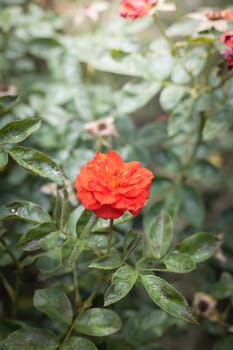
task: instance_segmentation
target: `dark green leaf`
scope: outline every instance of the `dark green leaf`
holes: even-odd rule
[[[233,346],[233,335],[229,335],[224,337],[214,345],[213,350],[232,350]]]
[[[87,339],[79,337],[69,337],[65,342],[60,349],[61,350],[98,350],[94,343]]]
[[[168,214],[164,211],[162,211],[152,222],[149,226],[147,233],[148,241],[149,241],[149,245],[151,248],[151,253],[154,257],[158,259],[162,257],[166,253],[170,246],[173,236],[173,225],[172,220]]]
[[[210,284],[209,293],[210,294],[218,299],[223,299],[229,297],[231,297],[233,294],[233,277],[230,273],[226,272],[223,272],[219,280],[215,283],[211,285]]]
[[[70,215],[71,207],[69,200],[69,194],[65,186],[64,188],[57,189],[55,205],[54,207],[53,218],[54,220],[60,228],[62,231],[66,224]]]
[[[213,164],[208,161],[204,159],[196,159],[198,160],[194,160],[191,164],[190,163],[186,170],[186,174],[190,177],[196,180],[202,181],[208,183],[211,179],[216,177],[216,176],[219,172],[218,168],[216,168]]]
[[[210,234],[206,233],[197,233],[187,238],[181,242],[176,247],[179,252],[184,253],[190,255],[193,259],[194,261],[198,263],[206,260],[213,255],[216,250],[220,245],[220,240],[216,237]]]
[[[191,271],[195,269],[196,265],[195,262],[190,255],[183,253],[178,253],[174,252],[164,257],[163,261],[167,269],[168,270],[172,272],[182,273],[186,273]]]
[[[71,238],[70,238],[66,240],[62,247],[62,262],[65,267],[72,266],[75,262],[79,255],[81,254],[85,247],[85,241],[83,240]]]
[[[10,334],[7,339],[1,342],[0,345],[1,350],[54,350],[58,347],[58,343],[56,339],[50,331],[40,329],[32,328],[25,328],[27,329],[18,330]]]
[[[0,144],[14,143],[18,143],[22,141],[27,138],[30,134],[34,132],[40,127],[40,123],[41,123],[40,119],[32,118],[28,118],[23,120],[10,123],[0,130]]]
[[[6,166],[8,162],[8,156],[7,152],[3,149],[0,149],[0,171],[2,171]]]
[[[67,231],[69,235],[75,237],[77,236],[76,229],[77,224],[79,221],[79,230],[81,229],[80,224],[81,226],[82,214],[87,210],[81,205],[80,205],[71,213],[69,219],[67,223]],[[83,221],[83,225],[85,225],[86,221],[84,219]],[[89,216],[87,218],[84,214],[86,220],[88,221]],[[91,212],[90,211],[86,211],[90,214],[88,215],[91,215]]]
[[[196,322],[192,314],[187,302],[181,294],[171,285],[167,282],[161,278],[154,275],[147,275],[145,276],[141,276],[142,282],[145,288],[152,299],[159,307],[171,315],[180,319],[194,323]]]
[[[127,259],[130,255],[136,248],[140,242],[142,238],[142,237],[138,232],[131,230],[125,235],[124,240],[124,244],[123,251],[124,259]]]
[[[126,296],[132,288],[134,284],[135,284],[138,277],[138,273],[133,268],[128,265],[124,265],[126,266],[121,267],[113,274],[112,279],[111,285],[106,292],[105,297],[104,306],[107,306],[120,300]]]
[[[21,166],[32,172],[34,174],[47,178],[61,186],[64,185],[64,180],[61,169],[59,167],[52,159],[45,154],[36,150],[30,148],[26,148],[21,146],[17,146],[8,151],[13,159]]]
[[[95,268],[105,270],[109,270],[114,269],[122,265],[122,263],[121,259],[119,255],[111,254],[107,254],[109,255],[106,255],[99,257],[92,262],[89,266],[91,268]]]
[[[63,268],[62,263],[61,248],[59,247],[54,247],[54,249],[52,249],[48,252],[44,254],[40,257],[39,258],[36,264],[40,271],[47,276],[47,275],[51,275],[54,276],[55,272],[62,268]],[[33,246],[32,248],[29,250],[33,250]]]
[[[203,133],[203,137],[205,141],[207,141],[219,136],[222,133],[230,128],[233,122],[233,118],[232,107],[230,107],[226,106],[218,110],[211,115],[209,117],[204,127]]]
[[[43,223],[39,225],[37,225],[32,228],[23,235],[18,244],[20,246],[28,243],[29,242],[43,238],[47,235],[52,232],[55,232],[57,229],[57,227],[55,223],[49,222],[47,223]]]
[[[18,96],[2,96],[4,97],[0,97],[0,115],[5,113],[11,109],[18,101],[19,100]]]
[[[37,224],[38,224],[51,221],[51,219],[48,213],[42,208],[36,204],[31,202],[25,201],[14,201],[1,206],[0,207],[0,219],[19,219]]]
[[[160,267],[160,264],[158,260],[153,257],[144,257],[140,259],[139,259],[136,264],[136,268],[138,271],[149,270],[155,270],[155,269]]]
[[[78,237],[82,234],[83,236],[85,231],[85,235],[89,233],[88,227],[92,227],[92,222],[93,224],[96,222],[96,218],[92,211],[90,211],[86,209],[82,210],[84,211],[81,211],[80,215],[78,215],[76,227],[76,234]]]
[[[94,336],[106,336],[116,332],[122,327],[122,323],[118,315],[113,311],[101,308],[93,308],[86,311],[77,319],[75,323],[75,327],[76,331],[89,335]]]
[[[71,323],[73,317],[73,313],[71,304],[68,298],[62,290],[55,288],[48,288],[46,289],[38,289],[35,293],[33,299],[34,306],[40,311],[46,314],[50,319],[54,320],[59,323],[64,323],[68,325]]]
[[[194,225],[198,227],[202,225],[204,219],[205,213],[205,209],[203,199],[200,193],[193,187],[187,184],[183,183],[179,186],[179,191],[178,189],[181,205],[181,213]]]

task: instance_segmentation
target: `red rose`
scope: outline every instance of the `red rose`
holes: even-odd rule
[[[233,46],[233,31],[229,31],[231,32],[227,32],[223,35],[222,35],[221,39],[222,43],[223,43],[228,46]]]
[[[97,152],[93,160],[89,161],[86,166],[81,168],[80,174],[76,177],[75,187],[77,191],[77,196],[87,210],[93,210],[95,214],[99,217],[107,219],[112,219],[120,217],[125,211],[129,211],[132,215],[136,215],[139,213],[148,197],[153,175],[149,169],[143,168],[139,162],[135,161],[124,163],[120,155],[113,151],[110,151],[106,154],[104,154]]]
[[[123,17],[129,18],[131,19],[135,19],[139,17],[147,16],[152,7],[157,4],[158,0],[122,0],[121,3],[120,15]]]
[[[233,47],[229,47],[229,49],[228,47],[224,53],[224,57],[228,60],[228,69],[232,69],[233,67]]]

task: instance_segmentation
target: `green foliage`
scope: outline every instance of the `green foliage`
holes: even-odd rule
[[[170,314],[175,317],[188,321],[192,322],[196,322],[188,306],[187,302],[179,292],[172,286],[167,282],[161,278],[153,275],[145,275],[141,277],[143,285],[151,298],[157,305]]]
[[[225,333],[231,329],[232,297],[233,292],[230,195],[232,184],[230,166],[232,162],[232,113],[233,71],[227,71],[219,32],[214,26],[218,21],[208,21],[203,12],[203,24],[208,22],[211,28],[198,32],[198,26],[202,23],[187,16],[180,21],[178,8],[177,15],[156,12],[155,17],[149,16],[132,21],[120,18],[107,8],[103,16],[98,2],[86,6],[83,1],[77,3],[53,1],[5,0],[0,3],[0,199],[0,350],[7,350],[119,350],[166,350],[162,341],[172,335],[177,343],[198,320],[203,331],[215,334],[213,350],[227,350],[232,348],[232,336]],[[120,153],[125,161],[138,161],[155,173],[147,205],[136,218],[127,212],[114,221],[112,232],[108,221],[97,217],[78,202],[72,186],[81,167],[94,157],[96,151],[106,152],[110,148]],[[198,310],[195,292],[205,293],[215,304],[209,313]],[[169,25],[163,29],[160,21]],[[228,21],[229,31],[233,24]]]
[[[85,311],[78,317],[74,325],[76,330],[81,333],[93,336],[106,336],[116,332],[122,327],[121,321],[118,315],[113,311],[101,308],[92,308],[92,309]]]

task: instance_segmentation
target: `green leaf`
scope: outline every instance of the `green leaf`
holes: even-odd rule
[[[61,169],[59,167],[52,159],[45,154],[31,148],[26,148],[21,146],[17,146],[8,151],[12,158],[21,166],[28,170],[34,174],[47,178],[61,186],[65,185],[64,184],[64,180]]]
[[[0,144],[14,143],[18,143],[22,141],[27,138],[30,134],[34,132],[40,127],[40,123],[41,123],[40,119],[34,118],[28,118],[20,121],[16,121],[8,124],[0,130]]]
[[[6,166],[8,162],[8,156],[7,152],[3,149],[0,149],[0,171],[4,170],[4,169]]]
[[[47,276],[54,276],[55,272],[56,272],[60,269],[63,268],[62,263],[61,251],[61,247],[53,247],[55,248],[51,249],[47,252],[41,256],[39,258],[36,264],[39,269],[41,273]],[[32,249],[33,248],[29,249],[32,250]]]
[[[176,85],[171,85],[166,87],[162,90],[162,91],[160,95],[160,103],[162,108],[166,111],[170,111],[179,103],[186,93],[186,89],[184,86]]]
[[[195,261],[194,261],[190,255],[184,253],[180,253],[174,252],[164,257],[163,261],[167,269],[168,270],[172,272],[181,273],[186,273],[191,271],[195,269],[196,267]]]
[[[172,136],[183,129],[182,128],[189,117],[191,116],[193,104],[193,100],[190,98],[186,98],[178,104],[174,109],[171,114],[169,118],[168,127],[168,136]]]
[[[178,193],[180,198],[181,206],[181,212],[186,218],[188,220],[194,225],[197,227],[201,226],[204,220],[205,213],[205,209],[203,199],[200,193],[193,187],[185,183],[182,183],[178,189]]]
[[[20,330],[18,330],[10,334],[7,339],[1,342],[0,345],[1,350],[54,350],[58,347],[58,343],[56,339],[50,331],[40,329],[32,328],[27,328]]]
[[[81,212],[77,219],[76,230],[75,229],[76,234],[78,237],[82,234],[83,236],[84,232],[89,233],[88,226],[92,227],[92,223],[94,224],[96,220],[96,216],[93,213],[93,212],[86,209],[83,209],[85,210]]]
[[[38,205],[34,203],[27,201],[14,201],[1,206],[0,207],[0,219],[19,219],[37,224],[38,224],[51,221],[51,219],[48,213],[42,208]]]
[[[198,263],[206,260],[214,254],[216,250],[220,245],[220,240],[216,237],[210,234],[206,233],[197,233],[187,238],[181,242],[176,246],[176,248],[179,252],[187,254],[191,256],[196,263]]]
[[[71,206],[69,200],[69,194],[65,186],[61,188],[57,189],[56,194],[56,198],[54,207],[53,216],[54,221],[58,224],[61,229],[63,229],[69,218],[71,210]]]
[[[147,275],[145,276],[141,276],[142,282],[146,290],[150,296],[153,301],[162,309],[171,315],[180,319],[194,323],[196,322],[192,314],[187,302],[181,294],[171,285],[167,282],[161,278],[154,275]]]
[[[77,235],[76,230],[77,224],[79,221],[79,224],[80,225],[82,219],[81,220],[82,215],[86,209],[81,205],[74,209],[70,215],[69,219],[67,223],[67,231],[70,236],[76,237]],[[88,215],[91,215],[91,212],[90,211],[86,211],[90,214]],[[88,219],[85,214],[85,219]],[[85,221],[84,219],[83,221]]]
[[[36,290],[33,299],[34,306],[40,311],[44,313],[51,319],[55,321],[69,325],[71,323],[73,316],[73,312],[71,304],[68,298],[62,290],[55,288],[48,288],[46,289],[40,289]]]
[[[122,263],[121,259],[119,255],[111,254],[107,254],[109,255],[106,255],[99,257],[92,262],[89,266],[91,268],[95,268],[105,270],[109,270],[114,269],[122,265]]]
[[[123,254],[125,261],[136,248],[140,242],[142,238],[142,235],[135,231],[131,230],[125,235],[124,239]]]
[[[43,238],[52,232],[53,232],[57,231],[57,227],[55,223],[51,222],[47,222],[49,223],[43,223],[35,226],[29,230],[23,235],[18,244],[18,246],[21,246],[26,244],[29,242]]]
[[[173,236],[173,225],[172,220],[168,214],[164,211],[162,211],[151,223],[149,226],[147,233],[148,240],[152,255],[157,259],[161,258],[166,253],[170,246]]]
[[[112,278],[111,285],[107,290],[105,294],[104,305],[105,306],[107,306],[116,302],[120,300],[126,296],[132,288],[133,286],[136,282],[138,277],[138,273],[131,266],[127,265],[121,267],[113,274]]]
[[[78,318],[75,323],[75,330],[82,333],[92,336],[106,336],[114,333],[121,329],[122,323],[118,315],[113,311],[101,308],[93,308],[88,310],[81,314]]]
[[[196,180],[204,182],[209,183],[210,180],[216,178],[219,172],[218,168],[208,161],[204,159],[197,159],[190,163],[186,169],[186,174],[190,177]]]
[[[0,97],[0,115],[5,113],[9,111],[18,101],[19,100],[18,96],[2,96],[4,97]]]
[[[156,82],[145,80],[140,80],[138,79],[133,81],[128,82],[124,85],[120,91],[115,94],[115,98],[116,110],[118,114],[122,115],[134,112],[145,105],[159,92],[160,88],[160,84]]]
[[[66,240],[62,247],[62,262],[65,267],[72,266],[75,262],[84,249],[85,247],[85,241],[83,240],[71,238],[70,238]]]
[[[87,339],[79,337],[69,337],[65,342],[60,349],[61,350],[72,350],[76,349],[77,350],[98,350],[94,343]]]
[[[224,337],[214,345],[213,350],[232,350],[233,346],[233,335],[229,335]]]
[[[233,294],[233,277],[230,273],[226,272],[223,272],[221,275],[220,279],[215,283],[209,286],[209,294],[210,294],[218,299],[224,299],[232,296]]]
[[[205,48],[206,47],[197,47],[188,51],[185,62],[185,67],[190,74],[195,77],[196,76],[198,76],[204,68],[206,63],[207,56],[207,52]]]
[[[203,133],[203,137],[204,141],[208,141],[217,137],[222,133],[228,130],[231,126],[233,122],[233,118],[232,107],[228,106],[224,106],[224,107],[218,110],[211,115],[208,118],[204,127]]]
[[[154,270],[157,268],[160,268],[161,265],[159,261],[153,257],[144,257],[140,259],[139,259],[136,264],[136,269],[137,271]]]

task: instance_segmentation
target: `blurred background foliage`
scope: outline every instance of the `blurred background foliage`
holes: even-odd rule
[[[184,349],[202,349],[225,350],[232,349],[233,315],[232,303],[233,291],[233,246],[232,231],[233,217],[232,194],[232,148],[233,80],[226,70],[220,40],[221,33],[213,29],[199,33],[195,32],[198,22],[183,15],[192,12],[200,12],[207,6],[222,8],[232,5],[231,1],[176,1],[177,13],[158,13],[172,44],[172,52],[150,17],[134,21],[124,20],[118,16],[119,1],[106,1],[0,0],[0,95],[19,95],[20,99],[12,111],[0,119],[0,128],[12,121],[32,117],[42,118],[41,128],[24,142],[24,146],[32,146],[48,154],[60,164],[70,184],[71,205],[78,205],[71,188],[81,166],[95,154],[96,150],[112,148],[120,153],[125,161],[138,160],[156,172],[150,199],[141,216],[136,219],[134,225],[140,229],[146,226],[161,209],[165,209],[175,218],[177,241],[199,230],[223,235],[223,246],[208,263],[201,264],[197,271],[181,277],[172,277],[175,284],[180,285],[187,299],[193,303],[200,318],[201,327],[185,325],[155,309],[145,301],[143,308],[137,311],[137,295],[132,295],[131,305],[119,305],[125,312],[126,325],[123,331],[124,341],[130,345],[127,349],[169,350]],[[28,173],[11,159],[0,176],[1,203],[22,198],[37,203],[52,212],[54,185]],[[44,282],[37,279],[37,270],[32,268],[28,270],[28,295],[21,295],[21,313],[24,320],[31,319],[31,294],[34,286]],[[0,267],[8,270],[9,261],[0,245]],[[7,317],[7,299],[2,288],[0,312]],[[16,230],[18,235],[25,231],[25,224],[10,223],[8,229]],[[13,326],[6,325],[0,329],[0,337],[4,338]],[[17,239],[13,234],[8,240],[9,246],[13,247]],[[110,350],[121,349],[121,344],[115,344]],[[38,270],[48,267],[42,260]],[[23,253],[19,248],[14,253],[20,257]],[[33,313],[33,321],[36,325],[38,315]],[[89,124],[99,119],[99,124]]]

